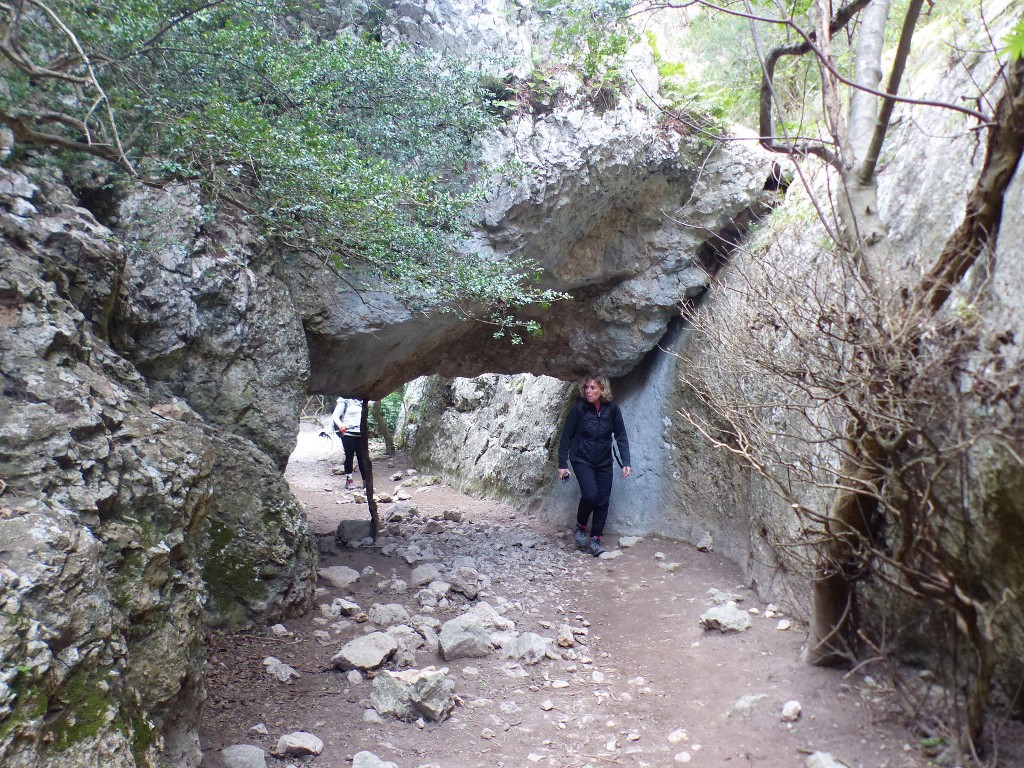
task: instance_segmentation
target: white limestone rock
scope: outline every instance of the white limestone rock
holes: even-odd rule
[[[318,737],[311,733],[303,731],[297,731],[280,737],[273,752],[274,756],[289,757],[316,756],[323,752],[324,744]]]
[[[374,632],[347,642],[331,660],[332,665],[341,671],[355,669],[366,671],[377,669],[389,658],[394,654],[398,647],[397,641],[389,635],[383,632]]]

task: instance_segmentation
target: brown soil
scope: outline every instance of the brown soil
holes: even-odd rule
[[[507,598],[506,615],[522,630],[554,637],[562,623],[587,630],[572,659],[521,666],[525,677],[511,677],[502,654],[445,663],[438,655],[418,653],[417,667],[448,666],[461,703],[444,723],[364,722],[372,681],[353,683],[329,664],[332,657],[353,633],[322,643],[311,634],[324,628],[317,609],[285,624],[293,635],[278,639],[262,628],[211,637],[207,701],[201,734],[205,768],[221,768],[220,748],[239,743],[258,745],[268,752],[268,766],[350,767],[353,754],[366,749],[402,768],[437,765],[447,768],[539,765],[560,768],[591,766],[753,766],[775,768],[802,766],[810,752],[829,752],[850,766],[904,768],[930,765],[930,744],[913,728],[890,687],[858,674],[809,667],[799,660],[804,631],[796,620],[788,631],[777,629],[780,617],[764,618],[766,606],[744,587],[739,569],[715,553],[702,553],[684,544],[648,538],[610,561],[577,552],[567,534],[501,503],[471,499],[443,485],[411,493],[422,517],[458,509],[472,524],[464,538],[479,542],[505,541],[510,532],[522,537],[533,565],[504,569],[479,566],[494,579],[484,598],[494,606]],[[313,532],[330,535],[342,518],[368,518],[366,507],[341,490],[344,478],[330,472],[340,461],[340,447],[305,426],[286,474],[295,493],[306,503]],[[322,556],[322,564],[376,570],[340,593],[322,582],[317,605],[347,595],[366,610],[374,603],[401,602],[415,612],[414,587],[405,595],[381,591],[376,584],[394,573],[407,579],[412,567],[375,547],[360,547]],[[724,634],[701,630],[698,617],[708,608],[711,587],[743,596],[740,607],[758,609],[748,632]],[[279,761],[269,756],[280,735],[303,729],[318,735],[326,745],[318,757]],[[262,659],[275,656],[303,673],[296,683],[281,684],[264,672]],[[378,492],[395,487],[387,476],[406,467],[402,456],[374,461]],[[436,548],[443,562],[459,554],[458,537],[437,534]],[[783,722],[779,712],[790,699],[802,704],[802,716],[794,723]],[[729,714],[741,696],[764,694],[747,715]],[[455,607],[432,614],[443,621],[459,613]],[[260,722],[267,725],[269,736],[249,731]]]

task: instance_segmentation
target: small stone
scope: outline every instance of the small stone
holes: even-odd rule
[[[362,719],[364,723],[377,724],[383,724],[384,720],[375,709],[371,708],[364,710]]]
[[[362,751],[355,754],[352,761],[352,768],[398,768],[397,764],[393,762],[383,760],[373,753],[368,751]]]
[[[492,729],[488,728],[484,728],[481,732],[480,737],[486,740],[491,740],[495,738],[496,734]]]
[[[441,574],[436,565],[429,563],[425,563],[415,567],[410,576],[409,581],[415,586],[422,586],[434,581],[440,581]]]
[[[599,555],[598,559],[603,560],[607,560],[616,559],[622,556],[622,550],[608,550]]]
[[[780,631],[788,631],[791,627],[791,621],[787,619],[782,619],[776,624],[776,629]]]
[[[398,648],[396,640],[388,634],[381,632],[374,632],[351,641],[341,648],[332,659],[333,666],[343,672],[352,669],[369,670],[377,668],[393,655]]]
[[[847,768],[846,764],[835,759],[831,753],[819,752],[815,752],[808,757],[804,764],[805,768]]]
[[[323,751],[324,745],[322,741],[313,734],[303,731],[299,731],[281,736],[273,753],[278,756],[290,756],[294,757],[312,755],[318,755]]]
[[[570,683],[564,680],[553,680],[550,686],[554,689],[562,689],[570,687]]]
[[[346,674],[346,678],[349,683],[354,685],[358,684],[362,682],[364,678],[361,672],[355,669],[351,669]]]
[[[767,694],[747,694],[740,697],[734,704],[729,714],[730,717],[745,717],[749,715],[757,704],[768,697]]]
[[[266,768],[267,764],[264,750],[256,746],[239,744],[226,747],[221,750],[221,760],[226,768]]]
[[[630,548],[644,541],[643,537],[635,536],[624,536],[619,538],[619,546],[622,548]]]
[[[269,730],[266,724],[262,723],[258,723],[250,728],[250,732],[260,735],[264,736],[269,735]]]
[[[360,573],[354,569],[344,566],[330,566],[319,571],[319,577],[338,589],[345,589],[360,578]]]
[[[716,629],[723,633],[734,632],[742,632],[750,628],[751,624],[749,615],[733,605],[717,605],[702,614],[699,623],[704,630],[708,631]]]
[[[369,620],[374,623],[384,627],[388,627],[409,622],[410,615],[404,606],[397,603],[381,604],[377,603],[370,607],[369,614]]]
[[[556,641],[558,646],[564,648],[569,648],[575,646],[575,635],[571,627],[567,625],[562,625],[559,629],[557,639]]]
[[[543,711],[551,711],[554,707],[553,702],[549,699],[541,702],[540,706]]]
[[[276,624],[270,627],[271,633],[276,637],[286,637],[291,635],[291,633],[284,625],[280,624]]]
[[[670,744],[677,745],[688,740],[688,735],[686,729],[677,729],[669,734],[667,738]]]
[[[783,722],[796,722],[800,717],[802,712],[802,708],[799,702],[795,700],[790,700],[783,705],[780,718]]]
[[[688,752],[684,751],[676,754],[673,758],[675,762],[680,763],[689,763],[692,759],[692,755]]]
[[[276,678],[280,683],[288,683],[295,679],[301,678],[301,675],[297,670],[274,657],[268,657],[262,662],[266,672]]]

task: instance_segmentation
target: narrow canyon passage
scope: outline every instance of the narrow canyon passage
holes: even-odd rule
[[[268,765],[348,766],[364,750],[401,768],[540,765],[558,768],[593,766],[746,765],[779,768],[801,765],[813,752],[828,752],[852,766],[926,766],[920,742],[897,711],[890,691],[864,676],[808,667],[799,661],[803,625],[795,618],[774,614],[741,584],[740,570],[716,554],[650,536],[603,560],[575,550],[568,532],[538,521],[503,503],[473,499],[420,475],[410,476],[402,455],[374,461],[379,488],[390,492],[397,482],[386,479],[401,472],[410,500],[403,502],[404,516],[371,546],[338,549],[321,556],[321,569],[345,565],[361,575],[341,590],[322,578],[314,610],[274,633],[258,630],[211,638],[209,693],[202,735],[205,768],[224,768],[223,747],[240,744],[257,745],[268,753]],[[403,607],[410,626],[425,618],[436,626],[483,602],[514,625],[513,634],[532,633],[549,639],[556,658],[524,659],[499,648],[481,657],[444,660],[438,652],[421,647],[415,654],[414,668],[443,667],[454,684],[457,706],[444,722],[406,722],[379,716],[371,709],[369,675],[338,672],[331,660],[348,640],[385,627],[332,617],[330,605],[344,597],[375,618],[374,605]],[[331,473],[340,460],[340,448],[305,424],[287,473],[292,488],[308,507],[311,528],[329,542],[340,520],[366,518],[365,505],[343,490],[344,476]],[[453,592],[439,605],[426,605],[412,571],[430,562],[443,574],[470,562],[482,578],[475,599]],[[701,615],[730,597],[751,620],[748,630],[726,633],[701,628]],[[280,736],[297,731],[313,732],[325,745],[318,756],[277,760],[269,756]],[[301,675],[284,684],[266,673],[264,659],[278,658]],[[781,711],[790,701],[800,702],[800,718],[786,722]],[[572,647],[553,642],[571,630]]]

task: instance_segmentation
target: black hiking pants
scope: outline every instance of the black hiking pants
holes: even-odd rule
[[[610,462],[596,466],[578,460],[571,462],[581,493],[581,498],[578,506],[577,523],[582,528],[586,528],[592,516],[590,536],[602,536],[608,512],[609,502],[613,478],[613,464]]]
[[[351,475],[353,471],[353,458],[357,459],[360,473],[365,482],[366,473],[364,468],[362,455],[359,450],[360,435],[347,433],[340,434],[344,453],[344,470],[347,475]]]

